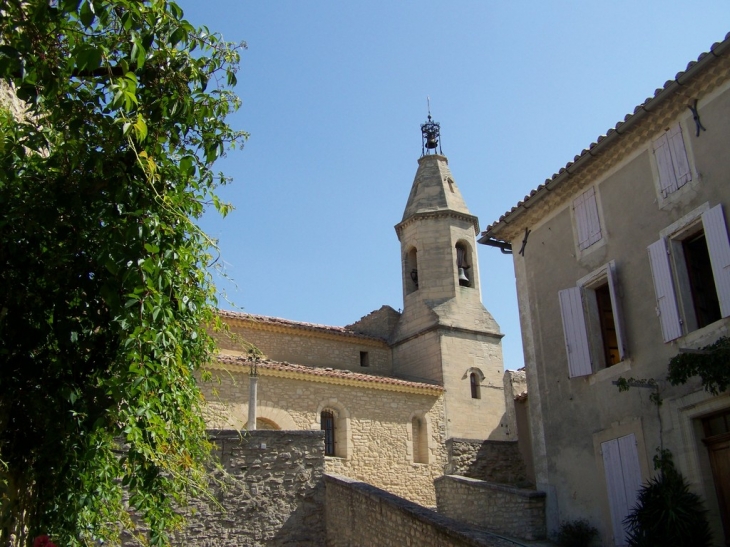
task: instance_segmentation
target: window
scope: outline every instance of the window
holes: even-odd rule
[[[360,366],[363,367],[369,367],[369,355],[367,351],[360,351]]]
[[[330,410],[325,410],[321,412],[321,428],[325,433],[325,456],[335,456],[335,418],[334,413]]]
[[[587,376],[601,368],[609,367],[624,360],[626,356],[625,337],[622,327],[622,318],[616,283],[615,263],[612,261],[579,281],[576,286],[558,292],[567,353],[570,377]]]
[[[476,399],[480,399],[480,386],[479,379],[476,373],[472,372],[470,375],[471,398]]]
[[[653,142],[653,148],[659,176],[659,187],[662,197],[666,197],[692,180],[690,167],[682,135],[680,123],[666,131],[666,132]]]
[[[414,247],[409,250],[406,254],[405,261],[405,280],[406,294],[409,294],[419,289],[417,249]]]
[[[663,340],[668,342],[694,330],[704,327],[730,314],[730,245],[722,206],[718,205],[710,209],[703,207],[691,213],[676,223],[676,229],[648,247],[649,256]]]
[[[474,274],[470,271],[472,263],[470,249],[464,242],[460,242],[455,245],[456,253],[456,262],[458,279],[458,283],[460,286],[473,287],[473,280]]]
[[[424,421],[421,417],[414,416],[411,421],[412,437],[413,461],[415,463],[428,463],[428,437]]]
[[[614,540],[614,545],[627,545],[627,531],[624,524],[624,520],[629,514],[636,502],[638,491],[641,486],[642,481],[635,434],[631,434],[601,443],[601,450],[607,487]]]
[[[602,234],[598,212],[595,188],[590,188],[573,201],[573,207],[576,226],[578,245],[579,250],[584,250],[602,239]]]

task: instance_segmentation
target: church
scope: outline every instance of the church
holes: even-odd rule
[[[500,326],[482,304],[476,238],[480,231],[477,217],[468,210],[439,145],[439,125],[429,117],[421,127],[423,140],[422,153],[402,219],[395,227],[401,251],[402,314],[387,305],[342,328],[226,311],[219,312],[229,331],[215,334],[221,351],[210,367],[215,381],[201,384],[206,400],[206,421],[211,428],[236,429],[325,430],[326,471],[368,483],[425,506],[436,506],[433,480],[443,475],[447,461],[446,439],[515,440],[516,432],[506,410]]]

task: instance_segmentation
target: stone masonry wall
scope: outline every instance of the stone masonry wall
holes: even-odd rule
[[[198,500],[193,504],[194,512],[190,515],[188,528],[176,537],[173,544],[188,547],[246,546],[268,546],[295,545],[303,547],[317,547],[325,543],[324,504],[324,450],[323,431],[256,431],[242,434],[237,431],[213,432],[212,439],[217,446],[216,455],[226,473],[214,471],[212,484],[215,501]]]
[[[442,547],[446,546],[463,547],[514,547],[513,543],[501,539],[483,530],[479,530],[374,487],[348,478],[327,474],[325,478],[326,504],[325,513],[328,547],[353,547],[368,546],[391,547]]]
[[[464,477],[448,475],[435,480],[438,513],[475,525],[486,528],[496,533],[528,540],[536,540],[546,538],[545,505],[545,493],[532,490],[526,490]]]
[[[526,468],[516,441],[484,441],[452,438],[447,440],[446,446],[448,455],[449,464],[446,470],[447,475],[457,475],[486,481],[525,487],[531,485],[527,478]]]
[[[297,331],[293,329],[280,331],[246,327],[239,324],[230,324],[230,331],[236,336],[248,343],[254,345],[270,360],[314,366],[329,367],[367,373],[382,374],[390,374],[392,369],[390,349],[384,341],[343,337],[316,336],[307,331]],[[226,333],[213,333],[221,349],[246,353],[247,349]],[[360,351],[368,352],[369,358],[369,367],[360,367]]]
[[[343,451],[345,457],[326,457],[326,471],[343,475],[369,483],[426,506],[434,507],[436,502],[433,480],[442,475],[446,461],[443,398],[435,396],[261,375],[258,382],[258,400],[257,415],[282,429],[321,430],[319,413],[324,408],[332,409],[336,415],[336,451]],[[207,424],[213,428],[242,429],[247,422],[249,383],[248,371],[212,369],[214,381],[200,384],[207,402],[205,411]],[[413,463],[412,420],[413,416],[422,416],[428,437],[428,463]]]

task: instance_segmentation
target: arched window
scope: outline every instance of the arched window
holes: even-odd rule
[[[419,278],[417,254],[417,249],[414,247],[407,252],[405,259],[405,280],[406,294],[409,294],[419,289]]]
[[[458,275],[458,282],[460,286],[473,287],[474,285],[473,280],[474,274],[471,269],[472,267],[471,263],[472,259],[469,247],[464,242],[460,242],[455,245],[456,253],[456,263]]]
[[[412,435],[413,463],[428,463],[428,437],[424,421],[423,419],[415,416],[411,420]]]
[[[471,398],[476,399],[480,399],[480,386],[479,379],[478,375],[473,371],[470,375]]]
[[[323,410],[321,413],[321,428],[325,433],[325,456],[335,456],[335,418],[334,413],[330,410]]]
[[[265,418],[261,418],[257,417],[256,422],[256,430],[279,430],[281,429],[276,423],[269,419]]]

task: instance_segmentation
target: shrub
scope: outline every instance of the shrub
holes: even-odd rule
[[[597,529],[590,525],[588,521],[584,519],[579,519],[562,523],[556,538],[558,544],[564,547],[587,547],[598,534]]]
[[[703,502],[699,496],[690,491],[685,479],[675,468],[669,452],[663,450],[659,457],[655,457],[655,465],[660,471],[659,476],[651,479],[640,489],[636,506],[623,522],[629,527],[628,538],[630,547],[651,547],[661,545],[676,547],[709,547],[711,543],[711,534]]]

